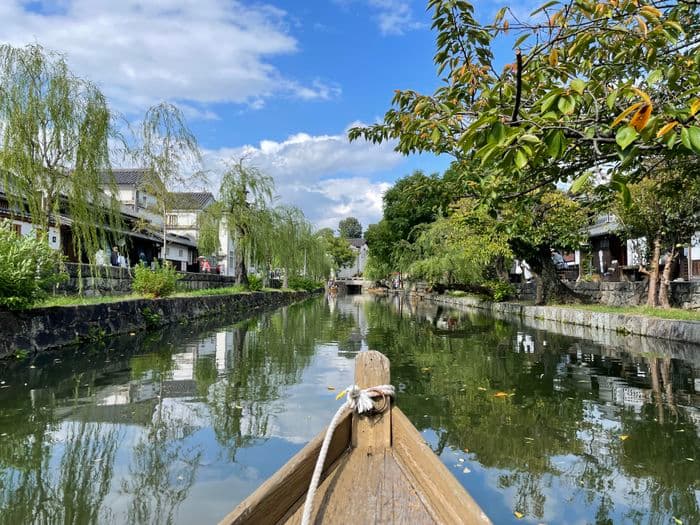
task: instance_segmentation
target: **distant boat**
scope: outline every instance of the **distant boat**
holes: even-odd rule
[[[331,440],[314,503],[310,524],[357,524],[398,523],[415,525],[424,524],[491,524],[489,518],[433,452],[420,434],[399,408],[392,406],[389,397],[382,411],[369,415],[359,415],[349,409],[343,414]],[[325,434],[324,430],[221,521],[221,525],[258,524],[300,524],[307,491]],[[390,384],[389,360],[378,351],[360,352],[356,358],[355,382],[361,388]]]

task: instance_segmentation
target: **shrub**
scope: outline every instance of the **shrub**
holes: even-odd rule
[[[162,267],[157,267],[153,270],[142,264],[135,267],[132,288],[134,292],[156,298],[168,296],[175,292],[177,279],[181,278],[172,266],[166,265]]]
[[[295,276],[291,276],[288,281],[288,285],[290,289],[299,290],[312,291],[317,289],[323,286],[323,284],[309,278]]]
[[[28,307],[45,297],[47,292],[57,283],[67,278],[66,274],[60,270],[63,258],[60,252],[51,248],[43,237],[38,239],[30,237],[18,235],[13,229],[10,221],[0,221],[0,307],[14,310]]]
[[[256,275],[252,274],[248,276],[248,289],[251,291],[258,291],[262,290],[263,286],[263,282],[261,277]]]
[[[511,283],[504,281],[499,280],[497,281],[490,281],[485,284],[489,290],[494,301],[499,302],[507,300],[515,295],[515,287]]]

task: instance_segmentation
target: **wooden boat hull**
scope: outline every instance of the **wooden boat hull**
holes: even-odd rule
[[[372,523],[441,524],[491,524],[487,516],[433,452],[417,430],[398,407],[389,407],[386,411],[372,416],[359,416],[348,410],[343,416],[333,435],[324,466],[322,480],[315,497],[312,523],[368,524]],[[299,524],[308,487],[326,431],[318,435],[286,464],[221,521],[221,525],[260,524]],[[361,352],[356,359],[356,383],[362,388],[389,383],[389,359],[377,352]]]

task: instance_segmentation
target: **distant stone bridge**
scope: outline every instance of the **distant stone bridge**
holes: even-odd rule
[[[365,278],[339,278],[335,280],[338,287],[338,291],[342,293],[361,293],[374,285],[374,281],[363,279]]]

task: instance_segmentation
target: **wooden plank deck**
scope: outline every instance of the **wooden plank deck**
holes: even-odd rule
[[[336,468],[319,487],[311,523],[318,524],[341,523],[431,525],[438,523],[417,492],[390,448],[375,454],[359,453],[355,451],[344,456]],[[292,516],[282,523],[290,525],[300,525],[303,508],[303,500],[301,500]]]

